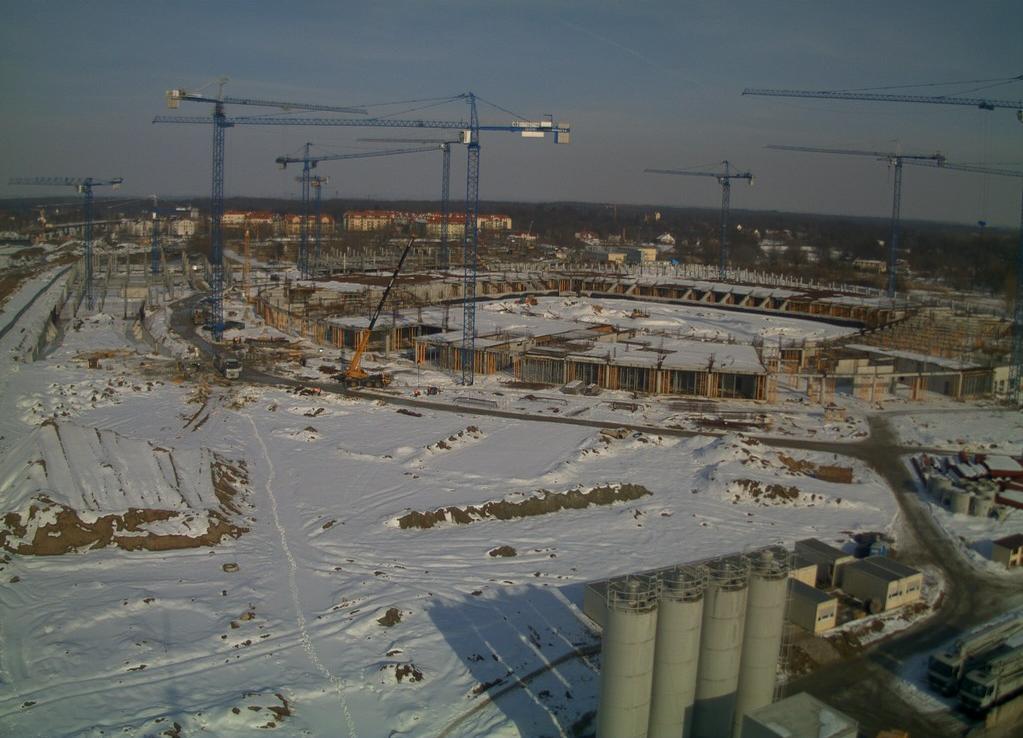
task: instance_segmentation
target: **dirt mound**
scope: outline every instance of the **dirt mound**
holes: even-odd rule
[[[787,505],[798,506],[811,506],[829,504],[841,505],[841,498],[832,498],[819,493],[807,493],[794,486],[763,482],[749,479],[736,479],[728,485],[728,492],[731,496],[732,504],[745,503],[751,503],[767,506]]]
[[[80,511],[62,503],[56,502],[47,494],[37,493],[26,510],[4,513],[0,527],[0,548],[15,554],[34,556],[50,556],[115,546],[126,551],[166,551],[215,546],[226,537],[236,538],[249,529],[232,522],[232,517],[241,515],[241,501],[238,495],[248,486],[249,478],[243,464],[231,464],[215,456],[210,468],[210,480],[218,505],[208,510],[131,508],[121,512],[110,512],[98,515],[90,511]]]
[[[826,465],[819,465],[809,461],[795,459],[779,452],[778,458],[790,471],[833,483],[851,484],[853,480],[853,470],[849,467]]]
[[[398,526],[403,529],[412,528],[427,529],[444,522],[466,524],[488,519],[507,520],[553,513],[565,509],[582,509],[592,505],[609,505],[615,502],[633,500],[652,493],[641,485],[621,483],[595,487],[588,490],[576,489],[559,492],[539,490],[526,499],[513,501],[507,500],[491,501],[478,506],[450,506],[422,512],[412,511],[396,519]]]

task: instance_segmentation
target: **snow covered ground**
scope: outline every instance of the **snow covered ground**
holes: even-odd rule
[[[150,551],[108,547],[57,556],[4,555],[0,578],[0,733],[14,735],[158,735],[178,724],[182,734],[246,735],[271,723],[288,735],[434,735],[513,680],[598,641],[579,610],[584,581],[811,535],[829,541],[847,540],[850,530],[891,530],[897,505],[874,473],[854,460],[794,453],[795,458],[853,467],[853,484],[828,483],[793,472],[774,451],[738,435],[681,439],[642,434],[607,440],[595,428],[428,410],[405,411],[386,404],[213,382],[205,391],[176,375],[173,363],[150,355],[120,320],[100,315],[87,320],[48,357],[31,365],[5,365],[0,405],[0,452],[8,457],[40,423],[52,418],[107,439],[102,456],[114,477],[169,448],[177,460],[212,454],[247,465],[248,492],[240,520],[249,531],[212,547]],[[465,719],[451,735],[557,735],[596,706],[595,662],[573,657]],[[393,521],[405,513],[616,483],[643,485],[650,493],[632,501],[514,519],[402,529]],[[762,492],[774,486],[798,490],[791,500]],[[78,482],[91,490],[125,488],[91,483],[83,472]],[[13,479],[0,479],[0,502],[7,502]],[[515,556],[490,555],[502,545],[514,549]]]
[[[586,324],[611,324],[622,330],[665,333],[682,337],[725,342],[750,343],[754,338],[773,339],[794,339],[829,338],[855,333],[856,329],[816,321],[687,305],[683,306],[644,301],[594,298],[539,297],[535,306],[512,300],[481,303],[482,319],[499,319],[498,315],[543,317],[548,320],[570,321]]]
[[[939,410],[930,410],[919,408],[911,414],[890,414],[890,421],[904,443],[953,451],[964,449],[971,452],[979,452],[1015,455],[1023,454],[1023,416],[1020,412],[997,407]]]

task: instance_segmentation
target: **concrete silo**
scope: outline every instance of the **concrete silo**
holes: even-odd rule
[[[609,581],[607,588],[607,613],[603,633],[600,696],[597,718],[597,738],[647,738],[658,609],[656,579],[646,576],[629,576]]]
[[[704,591],[708,571],[702,566],[676,566],[661,574],[648,738],[678,738],[689,735],[696,684],[701,635]]]
[[[735,714],[735,735],[739,734],[744,714],[769,704],[773,701],[776,682],[777,666],[782,644],[788,588],[788,574],[791,563],[791,555],[784,547],[773,546],[748,554],[751,567]]]
[[[733,555],[707,562],[708,578],[704,599],[701,642],[691,735],[695,738],[723,738],[731,735],[733,723],[740,667],[750,566],[749,560],[743,555]]]

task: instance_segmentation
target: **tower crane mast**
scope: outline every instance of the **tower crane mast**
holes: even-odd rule
[[[181,102],[205,103],[214,105],[212,117],[213,131],[210,221],[210,235],[211,293],[207,303],[206,325],[215,341],[222,340],[224,325],[223,302],[224,275],[223,270],[223,233],[225,130],[235,125],[227,117],[224,108],[225,104],[278,108],[284,111],[298,110],[356,114],[367,112],[359,107],[348,107],[224,96],[223,87],[229,79],[222,77],[217,80],[219,93],[214,97],[188,92],[182,89],[171,89],[166,94],[167,108],[177,109]],[[202,118],[203,123],[211,123],[210,119]]]
[[[738,172],[732,171],[730,162],[726,160],[722,162],[725,169],[721,172],[709,172],[672,169],[645,169],[644,172],[649,173],[683,176],[708,177],[715,178],[721,186],[722,192],[719,245],[719,275],[723,280],[727,264],[727,235],[729,218],[731,183],[732,179],[746,180],[751,186],[755,176],[749,172]]]
[[[1015,269],[1017,296],[1014,301],[1013,316],[1012,343],[1010,362],[1009,386],[1009,396],[1014,404],[1019,405],[1023,400],[1023,389],[1020,384],[1023,379],[1023,301],[1018,297],[1023,281],[1023,193],[1021,193],[1020,220],[1020,243],[1017,249]],[[956,164],[945,161],[941,162],[909,161],[905,163],[920,166],[1016,178],[1023,181],[1023,171],[1012,170],[973,165]]]
[[[781,145],[767,145],[768,149],[827,154],[862,156],[870,157],[887,162],[894,167],[893,198],[890,225],[887,291],[887,297],[895,298],[897,282],[897,261],[898,243],[900,234],[902,171],[904,161],[931,161],[940,163],[945,161],[945,157],[939,153],[923,155],[912,155],[895,152],[889,152],[833,148],[827,148]]]
[[[64,177],[23,177],[9,179],[10,185],[65,186],[74,186],[83,197],[83,211],[84,231],[83,235],[85,270],[85,293],[88,309],[92,310],[94,306],[93,267],[92,243],[93,239],[93,188],[99,186],[111,186],[116,189],[123,182],[123,178],[119,177],[107,179]]]
[[[358,139],[364,141],[417,144],[425,144],[432,143],[440,145],[442,153],[442,165],[440,211],[441,218],[440,227],[439,261],[441,269],[446,269],[450,266],[449,243],[450,197],[450,177],[451,145],[468,143],[468,136],[466,131],[459,138],[437,138],[433,139],[423,138],[390,138],[384,137]]]
[[[342,154],[329,154],[313,156],[309,153],[313,143],[307,143],[303,146],[304,153],[302,157],[283,156],[277,157],[276,162],[281,169],[285,168],[290,163],[303,163],[302,175],[298,178],[302,185],[302,204],[303,216],[300,228],[300,244],[298,262],[298,267],[302,276],[308,279],[313,273],[308,254],[308,237],[309,203],[312,186],[311,171],[319,162],[370,158],[427,152],[439,150],[437,146],[426,146],[403,149],[392,149]]]
[[[465,100],[469,109],[468,120],[447,121],[422,119],[302,117],[258,116],[228,118],[221,113],[222,117],[215,128],[242,125],[289,125],[407,128],[468,131],[467,182],[465,235],[463,240],[464,290],[463,336],[461,349],[462,365],[461,373],[464,386],[474,384],[476,270],[478,247],[478,220],[480,132],[517,133],[526,138],[544,137],[551,133],[556,144],[570,144],[571,128],[568,123],[557,123],[549,117],[536,121],[514,121],[509,124],[481,124],[477,112],[477,96],[470,91],[452,99]],[[209,120],[201,117],[177,116],[156,116],[153,123],[204,124]]]

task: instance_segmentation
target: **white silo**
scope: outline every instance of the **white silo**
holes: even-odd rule
[[[777,666],[782,644],[788,588],[788,575],[792,555],[784,548],[772,546],[749,554],[751,568],[735,714],[735,735],[739,734],[744,713],[772,704],[776,682]]]
[[[689,735],[696,684],[702,624],[703,601],[707,572],[701,565],[674,567],[661,574],[648,738],[678,738]]]
[[[707,562],[708,579],[704,600],[701,642],[691,735],[695,738],[723,738],[731,735],[739,676],[750,565],[748,559],[741,555],[734,555]]]
[[[601,680],[597,719],[596,738],[646,738],[649,718],[658,604],[656,580],[643,576],[630,576],[608,581],[607,592],[607,613],[603,632]]]

